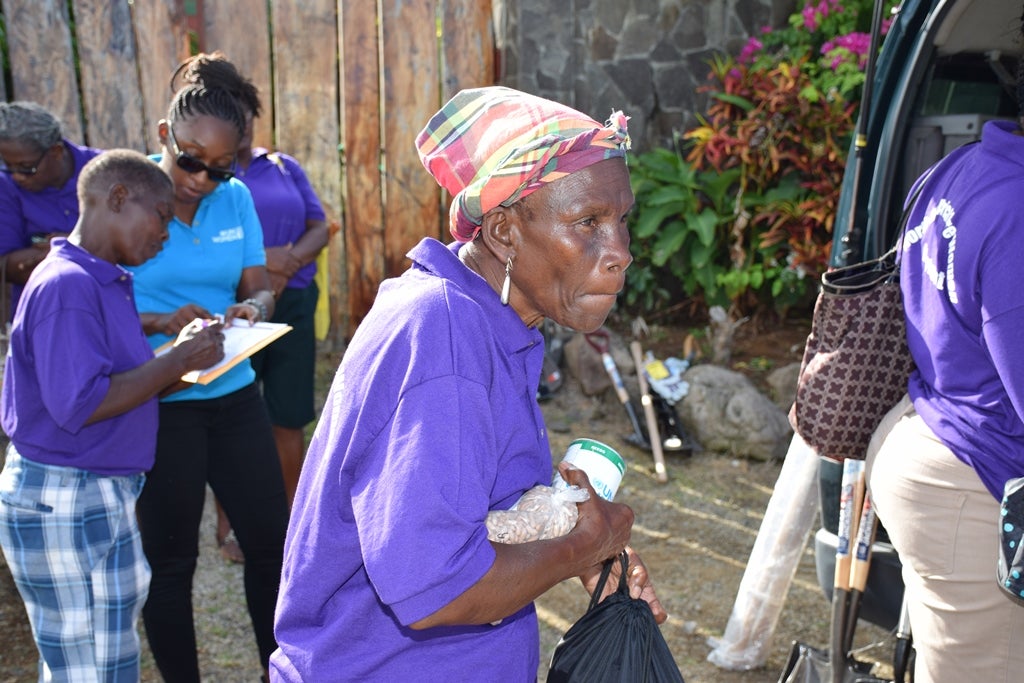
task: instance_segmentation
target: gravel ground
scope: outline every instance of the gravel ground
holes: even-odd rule
[[[618,447],[630,465],[616,499],[635,510],[634,544],[646,560],[670,619],[661,628],[687,683],[776,683],[793,639],[824,647],[827,641],[829,608],[815,578],[813,554],[806,549],[782,610],[766,664],[750,671],[725,671],[707,662],[709,639],[720,635],[725,628],[745,565],[782,463],[762,462],[720,454],[668,455],[669,482],[660,484],[654,477],[650,454],[622,442],[621,435],[631,432],[623,410],[611,394],[601,398],[585,397],[569,381],[552,401],[542,404],[552,435],[552,453],[557,461],[572,439],[587,435]],[[215,544],[212,502],[206,507],[199,564],[194,591],[200,663],[206,680],[229,683],[259,680],[260,671],[242,590],[242,567],[222,561]],[[0,649],[0,683],[34,680],[36,656],[21,603],[5,565],[0,570],[0,627],[5,635],[5,646]],[[575,580],[555,587],[538,601],[542,639],[540,680],[544,680],[547,661],[559,637],[585,611],[588,598]],[[792,341],[804,333],[797,329],[786,341],[762,335],[746,340],[758,348],[735,356],[739,364],[763,353],[783,363],[796,354]],[[862,622],[856,642],[866,648],[863,659],[885,661],[892,655],[891,635]],[[321,386],[327,386],[339,357],[325,354],[320,364]],[[145,646],[142,681],[160,681]],[[662,338],[662,346],[676,342]]]

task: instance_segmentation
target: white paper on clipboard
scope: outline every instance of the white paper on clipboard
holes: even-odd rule
[[[187,373],[181,378],[183,381],[205,385],[211,382],[245,359],[251,356],[293,329],[290,325],[280,323],[260,322],[250,325],[246,319],[235,319],[231,325],[223,328],[224,338],[224,358],[216,364],[208,368]],[[171,349],[174,344],[173,340],[161,346],[156,351],[156,356],[162,355]]]

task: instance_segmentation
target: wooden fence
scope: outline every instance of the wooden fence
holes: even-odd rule
[[[333,223],[340,227],[329,243],[331,318],[331,339],[337,344],[348,338],[368,309],[381,280],[406,269],[405,252],[423,236],[441,236],[446,209],[444,196],[419,162],[413,142],[417,132],[445,100],[461,88],[492,84],[495,75],[491,0],[3,0],[11,87],[2,97],[38,101],[63,119],[68,137],[100,148],[121,147],[157,151],[156,128],[171,99],[169,81],[175,65],[194,52],[221,50],[259,87],[264,108],[254,133],[255,144],[279,149],[301,160]]]

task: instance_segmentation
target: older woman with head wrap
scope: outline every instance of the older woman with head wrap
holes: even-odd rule
[[[346,351],[311,444],[293,508],[275,630],[279,646],[272,658],[273,681],[535,680],[539,663],[539,630],[532,600],[563,580],[577,575],[591,588],[603,561],[627,547],[633,520],[631,509],[593,496],[579,506],[578,524],[565,536],[513,545],[490,542],[485,522],[489,511],[509,509],[531,487],[552,482],[552,460],[543,418],[535,399],[544,354],[538,326],[545,317],[582,332],[598,329],[610,311],[631,261],[626,216],[634,203],[624,158],[629,138],[620,112],[605,126],[568,107],[506,88],[492,87],[459,92],[428,124],[416,140],[426,169],[454,196],[450,223],[454,244],[425,239],[408,253],[413,266],[402,276],[383,283],[373,306]],[[634,596],[646,598],[659,622],[666,617],[640,560],[633,554],[629,580]],[[571,484],[590,488],[585,473],[562,468],[562,476]]]

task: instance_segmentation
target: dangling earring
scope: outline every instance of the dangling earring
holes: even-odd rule
[[[502,287],[500,298],[502,304],[507,306],[509,302],[511,283],[512,257],[509,255],[506,265],[505,271],[506,275]]]

